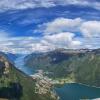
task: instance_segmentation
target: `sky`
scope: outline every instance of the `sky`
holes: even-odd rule
[[[79,49],[86,48],[93,49],[100,48],[100,0],[0,0],[0,51],[14,53],[21,53],[25,54],[35,52],[44,52],[58,48],[73,49]]]

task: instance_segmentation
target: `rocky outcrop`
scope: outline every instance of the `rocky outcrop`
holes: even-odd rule
[[[4,74],[2,75],[8,75],[9,73],[9,66],[10,68],[9,64],[10,65],[6,58],[2,56],[0,56],[0,68],[2,72],[1,71],[2,74],[0,75]]]

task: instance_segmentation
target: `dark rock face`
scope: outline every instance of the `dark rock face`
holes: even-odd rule
[[[5,64],[2,62],[0,62],[0,77],[3,75],[5,67]]]

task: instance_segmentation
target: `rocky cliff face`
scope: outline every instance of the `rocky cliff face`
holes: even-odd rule
[[[10,68],[9,64],[10,65],[6,58],[4,56],[0,56],[0,76],[4,75],[8,75],[9,73],[9,66]]]

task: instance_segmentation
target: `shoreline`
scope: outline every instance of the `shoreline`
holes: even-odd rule
[[[66,79],[63,78],[61,79],[53,79],[54,83],[54,85],[61,85],[68,84],[72,84],[76,83],[77,84],[86,86],[96,88],[100,89],[100,86],[91,85],[79,82],[76,82],[74,78],[64,78]]]
[[[75,82],[75,83],[86,86],[96,88],[100,89],[100,87],[95,86],[91,85],[83,84],[84,83],[79,83]]]
[[[59,85],[59,86],[53,86],[56,87],[54,88],[55,89],[55,88],[62,88],[64,85],[68,85],[68,84],[78,84],[78,85],[83,85],[83,86],[86,86],[90,88],[96,88],[96,89],[100,89],[100,87],[96,87],[96,86],[90,86],[91,85],[83,84],[83,83],[77,83],[77,82],[73,82],[73,83],[56,84]],[[90,100],[99,100],[100,98],[95,98]],[[58,95],[58,93],[56,92],[57,95],[59,96],[59,98],[62,98]],[[59,87],[59,86],[61,86]],[[63,86],[62,86],[63,85]],[[60,99],[59,100],[60,100]],[[83,99],[82,100],[83,100]]]
[[[100,89],[100,87],[95,86],[91,85],[89,85],[81,83],[73,82],[69,83],[65,82],[66,83],[60,84],[58,83],[54,85],[58,85],[71,84],[76,84],[83,85],[89,87]]]

